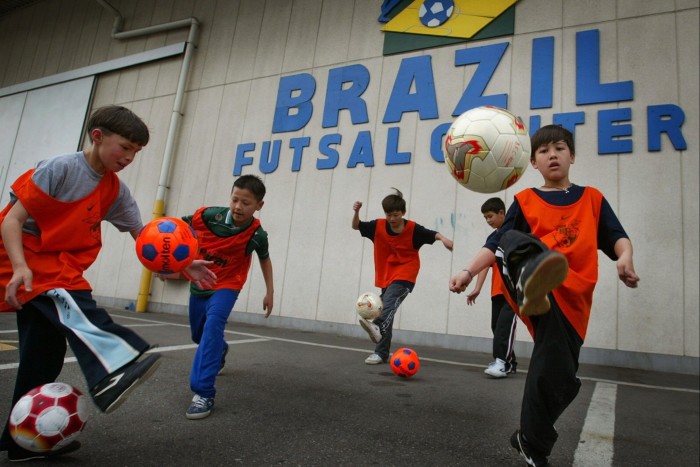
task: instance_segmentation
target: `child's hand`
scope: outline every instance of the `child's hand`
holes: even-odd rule
[[[447,238],[443,238],[442,242],[446,249],[450,250],[448,251],[453,251],[453,245],[454,245],[453,241]]]
[[[358,212],[361,208],[363,204],[361,201],[355,201],[353,205],[353,210],[356,212]]]
[[[272,294],[268,294],[264,297],[263,304],[263,309],[266,311],[265,318],[269,317],[272,311],[273,305],[273,296]]]
[[[212,289],[216,284],[216,274],[207,267],[214,264],[214,261],[195,260],[183,271],[189,280],[202,289]]]
[[[480,290],[474,289],[472,292],[467,295],[467,305],[471,305],[475,304],[475,301],[479,294],[480,294]]]
[[[17,293],[20,287],[24,285],[25,291],[29,292],[32,290],[33,272],[26,266],[15,268],[11,278],[6,287],[5,301],[14,308],[18,310],[22,308],[22,304],[17,297]]]
[[[466,290],[467,287],[473,278],[471,272],[464,270],[466,271],[461,271],[452,277],[450,281],[449,286],[450,291],[457,293],[460,293]]]
[[[620,257],[620,258],[617,262],[618,276],[621,281],[628,287],[632,288],[636,288],[640,279],[638,275],[635,273],[633,265],[631,261],[627,261],[624,257]]]

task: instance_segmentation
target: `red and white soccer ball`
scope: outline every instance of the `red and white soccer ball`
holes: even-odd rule
[[[481,193],[494,193],[508,188],[520,179],[530,162],[531,145],[528,132],[521,119],[505,109],[489,106],[481,106],[463,113],[452,123],[446,135],[445,144],[445,158],[446,166],[458,183],[470,190]]]
[[[365,292],[358,297],[356,304],[356,310],[358,315],[363,318],[369,320],[373,320],[380,316],[383,308],[383,302],[379,296],[372,292]]]
[[[138,259],[150,271],[161,274],[170,274],[179,272],[189,266],[196,257],[199,250],[197,237],[195,231],[183,220],[171,217],[160,217],[145,225],[136,240],[136,251]]]
[[[420,361],[416,352],[409,348],[401,348],[393,353],[389,361],[391,368],[395,374],[401,377],[408,378],[412,377],[420,369]]]
[[[55,382],[40,386],[30,391],[18,400],[11,412],[9,419],[9,428],[11,436],[19,446],[32,452],[45,453],[60,449],[74,440],[84,428],[88,414],[88,400],[79,390],[66,383]]]

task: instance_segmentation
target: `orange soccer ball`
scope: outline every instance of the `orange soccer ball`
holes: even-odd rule
[[[416,352],[409,348],[401,348],[394,352],[389,361],[391,368],[395,374],[401,377],[408,378],[412,377],[420,368],[420,361]]]
[[[136,253],[141,263],[150,271],[161,274],[177,273],[188,267],[197,256],[199,248],[195,231],[183,220],[171,217],[161,217],[150,222],[143,228],[136,240]]]

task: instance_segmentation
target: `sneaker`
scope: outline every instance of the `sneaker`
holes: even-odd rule
[[[192,420],[205,418],[210,415],[212,408],[214,404],[214,397],[202,397],[196,394],[193,398],[191,403],[186,412],[186,417]]]
[[[381,340],[382,336],[380,330],[378,326],[372,322],[364,318],[360,318],[359,321],[362,327],[368,334],[373,343],[377,343]]]
[[[506,363],[506,373],[509,374],[513,374],[517,373],[517,362]]]
[[[51,459],[68,454],[77,450],[81,447],[81,442],[75,440],[62,447],[54,451],[42,453],[33,452],[22,448],[18,446],[13,446],[8,449],[8,460],[11,462],[21,462],[35,460],[46,460]]]
[[[386,363],[386,360],[382,359],[378,354],[374,353],[373,353],[365,359],[365,363],[369,365],[374,365],[384,363]]]
[[[229,346],[226,342],[224,347],[223,354],[221,359],[220,368],[217,374],[217,375],[221,375],[225,366],[226,358],[226,356],[229,350]]]
[[[105,413],[111,413],[119,407],[136,387],[150,377],[160,364],[160,354],[156,353],[147,356],[140,361],[134,361],[128,364],[104,378],[104,379],[90,390],[90,393],[94,402],[101,411]]]
[[[506,361],[497,358],[495,361],[491,362],[488,366],[484,371],[486,374],[495,378],[503,378],[507,377],[508,372],[506,370]]]
[[[565,256],[559,252],[545,251],[527,262],[521,270],[516,287],[518,302],[521,314],[525,316],[535,316],[547,313],[551,307],[547,294],[553,289],[559,286],[566,279],[568,272],[568,262]]]
[[[510,440],[512,447],[516,449],[529,466],[538,467],[548,466],[548,462],[547,458],[536,453],[532,450],[523,434],[518,430],[516,430],[511,437]]]

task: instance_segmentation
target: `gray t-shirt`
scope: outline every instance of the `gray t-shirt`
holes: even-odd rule
[[[35,184],[43,191],[54,198],[66,202],[78,200],[92,193],[103,177],[89,166],[82,151],[58,156],[39,162],[32,178]],[[126,185],[120,180],[119,194],[103,219],[113,224],[119,231],[124,232],[140,229],[143,225],[139,208]],[[34,220],[30,216],[22,230],[28,233],[38,235],[39,231]],[[17,197],[11,192],[11,201],[15,202]]]

